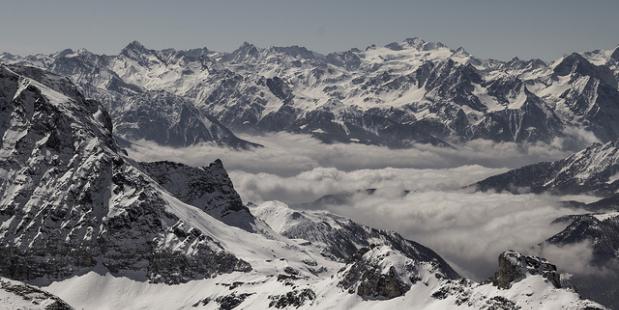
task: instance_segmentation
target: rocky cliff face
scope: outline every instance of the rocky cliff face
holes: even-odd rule
[[[140,166],[145,172],[170,193],[187,204],[198,207],[205,212],[229,225],[235,226],[251,232],[257,232],[259,224],[250,212],[248,208],[244,206],[239,195],[235,190],[221,161],[218,160],[206,167],[196,168],[182,164],[170,162],[161,162],[141,163]]]
[[[540,275],[548,280],[551,284],[557,288],[561,288],[560,275],[557,270],[557,267],[543,258],[532,256],[526,256],[514,251],[506,251],[499,256],[498,263],[498,270],[492,279],[494,284],[503,289],[509,289],[514,282],[517,282],[525,278],[530,275]]]
[[[144,140],[151,141],[163,145],[178,147],[207,143],[241,149],[260,146],[241,139],[234,135],[231,131],[216,120],[195,108],[191,102],[181,97],[162,91],[154,91],[141,93],[125,98],[112,109],[112,116],[114,124],[114,133],[119,136],[129,141]]]
[[[33,280],[38,278],[61,279],[89,270],[100,264],[115,274],[130,274],[157,282],[176,283],[220,273],[252,269],[247,263],[226,252],[216,240],[195,227],[170,209],[174,201],[158,188],[152,180],[130,161],[123,157],[112,136],[112,124],[109,115],[96,101],[85,99],[67,79],[33,68],[1,66],[0,71],[0,105],[0,116],[2,120],[0,158],[0,240],[4,254],[0,259],[0,274],[14,279]]]

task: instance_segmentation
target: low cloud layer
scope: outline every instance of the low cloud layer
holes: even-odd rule
[[[325,204],[320,207],[351,218],[368,225],[397,231],[409,238],[429,246],[456,266],[459,271],[468,276],[481,280],[488,276],[495,270],[498,254],[507,249],[525,251],[563,229],[566,225],[550,223],[559,216],[575,213],[575,210],[561,207],[557,197],[538,195],[515,195],[504,193],[480,193],[457,190],[426,190],[403,195],[390,191],[378,191],[373,194],[358,193],[348,198],[344,203],[340,202],[336,205]]]
[[[499,253],[507,249],[526,251],[564,228],[566,224],[550,224],[557,217],[577,212],[573,209],[564,208],[560,202],[561,197],[528,194],[516,195],[505,193],[480,193],[462,189],[462,187],[492,175],[527,164],[561,158],[569,154],[558,144],[533,144],[523,147],[512,143],[495,143],[487,141],[473,141],[456,149],[423,146],[407,149],[395,149],[355,144],[323,144],[312,137],[279,133],[275,135],[244,137],[249,140],[263,144],[264,148],[247,151],[239,151],[209,146],[200,146],[181,149],[171,149],[144,142],[137,143],[127,150],[133,158],[144,161],[173,160],[196,166],[205,165],[218,158],[223,160],[236,188],[245,202],[280,200],[299,208],[325,209],[354,219],[363,224],[396,231],[409,238],[429,246],[453,264],[462,274],[480,280],[488,276],[495,270]],[[327,195],[338,197],[335,204],[307,204]],[[558,249],[546,249],[546,253],[560,257]],[[574,261],[565,263],[575,269],[582,268]],[[588,262],[588,257],[572,256],[577,260]],[[363,191],[370,188],[378,190],[372,194]]]
[[[580,242],[561,246],[550,244],[545,244],[534,248],[529,251],[531,254],[543,257],[547,259],[558,266],[560,270],[568,271],[568,272],[582,276],[600,276],[608,273],[609,271],[606,266],[593,266],[591,262],[593,258],[593,248],[591,242],[588,240]]]
[[[445,169],[384,168],[380,169],[365,169],[350,171],[345,171],[334,168],[316,168],[288,177],[267,173],[250,173],[242,171],[232,171],[230,175],[236,188],[246,202],[259,202],[271,200],[279,200],[291,204],[295,204],[313,201],[327,195],[351,193],[368,189],[379,189],[383,192],[389,191],[400,195],[406,191],[418,192],[423,191],[441,191],[459,189],[476,181],[495,174],[504,172],[506,169],[494,168],[487,168],[476,165]]]
[[[239,170],[251,173],[269,173],[278,175],[289,176],[320,167],[332,167],[345,171],[364,169],[378,169],[387,167],[398,168],[434,169],[453,168],[465,165],[479,165],[492,168],[513,168],[536,162],[552,160],[564,157],[568,153],[558,144],[538,144],[520,145],[512,143],[495,143],[490,141],[476,140],[455,148],[444,148],[425,145],[419,145],[414,148],[404,149],[392,149],[376,146],[357,144],[324,144],[310,136],[279,133],[271,135],[243,137],[249,140],[264,145],[265,147],[247,151],[241,151],[207,145],[176,149],[167,147],[163,147],[144,141],[137,142],[127,149],[131,156],[139,160],[149,161],[160,160],[173,160],[196,166],[205,165],[217,159],[222,159],[228,170]]]

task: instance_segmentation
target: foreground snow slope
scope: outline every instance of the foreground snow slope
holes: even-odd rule
[[[324,248],[324,242],[314,243],[301,238],[287,240],[295,244],[307,255],[277,252],[270,258],[266,259],[259,253],[253,253],[254,259],[242,255],[255,267],[253,272],[224,274],[208,280],[197,280],[175,285],[142,282],[123,277],[114,277],[108,273],[95,271],[49,285],[45,289],[62,297],[75,306],[91,309],[219,309],[225,305],[235,305],[237,309],[265,309],[269,308],[318,309],[524,309],[604,309],[593,302],[581,300],[573,290],[559,287],[549,279],[558,278],[555,267],[542,259],[523,256],[515,252],[507,252],[498,270],[510,270],[497,275],[496,280],[508,286],[501,288],[492,283],[481,284],[458,278],[449,278],[436,263],[415,260],[385,244],[381,245],[381,240],[374,240],[376,244],[368,248],[364,248],[345,262],[333,261],[320,255]],[[268,213],[271,221],[286,221],[289,214],[302,214],[305,224],[320,225],[330,225],[342,218],[322,212],[317,213],[286,210],[286,206],[278,202],[267,202],[255,208],[261,213]],[[359,294],[362,288],[381,283],[386,287],[390,287],[389,280],[401,282],[410,287],[399,296],[378,296],[374,294]],[[366,230],[371,229],[348,221],[348,223]],[[314,232],[310,229],[305,231],[310,239]],[[532,268],[531,264],[540,264],[546,267]],[[339,225],[333,229],[347,229]],[[384,275],[374,278],[373,273]],[[355,279],[350,273],[361,276]],[[274,213],[280,214],[275,219]]]

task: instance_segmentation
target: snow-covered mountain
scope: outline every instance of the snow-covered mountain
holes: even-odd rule
[[[231,53],[218,52],[203,48],[188,50],[151,50],[136,42],[131,42],[116,56],[97,55],[85,50],[67,50],[51,55],[37,55],[22,57],[2,53],[0,60],[9,63],[26,63],[46,68],[59,74],[69,76],[86,94],[108,104],[114,116],[116,108],[136,94],[164,91],[189,101],[206,116],[211,115],[221,123],[235,131],[252,132],[285,131],[310,134],[325,141],[356,142],[394,146],[406,146],[412,143],[429,143],[441,145],[481,138],[497,141],[549,141],[558,136],[573,137],[583,130],[593,132],[597,138],[604,142],[619,138],[619,92],[617,88],[619,49],[568,55],[549,64],[537,59],[502,61],[477,59],[461,48],[453,50],[441,43],[412,38],[381,47],[376,46],[323,55],[298,46],[261,48],[246,43]],[[192,143],[191,138],[180,141]]]
[[[609,142],[604,144],[595,144],[563,159],[553,162],[543,162],[512,170],[502,174],[490,177],[473,185],[481,190],[511,191],[515,193],[524,192],[549,192],[557,194],[580,194],[587,193],[608,196],[612,195],[619,190],[619,142]]]
[[[563,287],[555,266],[539,259],[507,251],[500,260],[495,283],[478,283],[463,279],[435,252],[394,233],[373,229],[325,212],[295,211],[280,203],[271,201],[250,209],[242,205],[221,163],[217,161],[208,167],[196,168],[168,162],[138,163],[126,157],[113,136],[112,119],[98,101],[85,98],[69,79],[32,67],[2,65],[0,69],[0,227],[0,276],[38,285],[52,294],[40,292],[14,282],[1,286],[1,299],[9,292],[37,295],[32,299],[59,302],[52,293],[76,308],[94,309],[125,308],[130,309],[213,308],[228,309],[283,308],[388,309],[406,307],[425,309],[474,308],[532,309],[539,307],[573,309],[604,309],[600,305],[583,299],[572,289]]]
[[[125,81],[119,77],[115,72],[107,68],[111,63],[112,58],[108,56],[96,55],[85,50],[65,50],[52,55],[37,55],[20,58],[6,54],[0,56],[0,62],[27,64],[43,68],[72,79],[86,97],[95,99],[103,103],[110,113],[113,121],[116,135],[130,141],[143,139],[169,146],[185,146],[201,143],[209,143],[236,148],[249,148],[259,146],[239,138],[223,125],[211,116],[195,108],[191,100],[173,94],[163,90],[151,91]]]
[[[561,247],[570,246],[587,245],[591,249],[590,265],[594,272],[582,272],[574,275],[572,281],[583,295],[601,302],[614,309],[619,308],[619,302],[616,297],[619,291],[619,246],[619,204],[614,204],[610,210],[598,210],[592,213],[567,216],[558,219],[554,222],[563,223],[568,225],[564,230],[547,239],[544,243]]]
[[[593,246],[594,262],[601,265],[612,259],[619,259],[619,222],[619,212],[619,146],[617,142],[609,142],[605,144],[595,144],[565,158],[554,162],[543,162],[512,170],[502,174],[490,177],[471,186],[480,190],[509,191],[516,194],[525,192],[548,193],[563,195],[580,194],[594,194],[600,196],[599,200],[589,203],[572,202],[572,205],[589,213],[567,216],[555,220],[559,222],[564,222],[569,224],[563,231],[548,239],[549,243],[560,245],[572,244],[590,240]]]
[[[141,93],[124,98],[112,111],[111,115],[114,123],[115,134],[130,141],[140,140],[142,139],[165,145],[176,147],[193,145],[205,142],[240,149],[255,147],[259,145],[240,139],[230,130],[212,117],[198,110],[187,99],[162,91],[152,91]]]
[[[584,246],[591,251],[590,262],[583,258],[582,264],[591,264],[591,268],[598,268],[597,272],[581,272],[574,275],[573,281],[585,296],[602,302],[614,308],[619,307],[616,296],[619,291],[619,214],[619,146],[616,141],[603,144],[595,144],[563,159],[553,162],[543,162],[512,170],[502,174],[490,177],[471,186],[481,190],[509,191],[513,193],[533,192],[538,193],[549,193],[562,195],[577,194],[591,194],[600,196],[599,200],[587,204],[572,202],[572,206],[578,207],[577,214],[557,218],[554,223],[562,223],[566,225],[565,229],[547,239],[543,244],[562,247],[571,246]]]
[[[99,103],[84,98],[68,79],[31,67],[1,66],[0,70],[2,107],[0,111],[2,141],[0,155],[0,241],[4,254],[0,258],[0,272],[5,276],[18,280],[61,279],[90,270],[97,266],[103,266],[115,274],[127,274],[157,282],[174,283],[236,271],[251,271],[251,265],[226,251],[226,247],[203,227],[210,227],[208,221],[219,222],[211,217],[197,224],[188,214],[202,211],[178,208],[182,203],[165,191],[135,164],[123,156],[112,135],[111,118]],[[212,183],[213,191],[221,190],[218,183]]]

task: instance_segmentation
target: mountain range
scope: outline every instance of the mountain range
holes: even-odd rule
[[[309,134],[325,142],[362,143],[404,148],[418,142],[444,146],[476,139],[486,139],[503,142],[552,142],[556,137],[572,143],[580,143],[590,133],[602,143],[619,139],[619,93],[617,82],[619,75],[619,49],[570,54],[550,63],[537,59],[502,61],[476,58],[462,48],[454,50],[439,42],[427,42],[417,37],[381,46],[372,46],[324,55],[299,46],[260,48],[248,43],[231,52],[219,52],[204,48],[185,50],[168,49],[152,50],[134,40],[116,55],[99,55],[83,49],[63,51],[47,55],[16,56],[6,53],[0,54],[0,63],[33,65],[70,78],[85,96],[102,102],[109,110],[118,136],[133,140],[146,139],[160,144],[183,146],[206,142],[246,149],[255,145],[236,137],[233,133],[267,133],[280,131]]]

